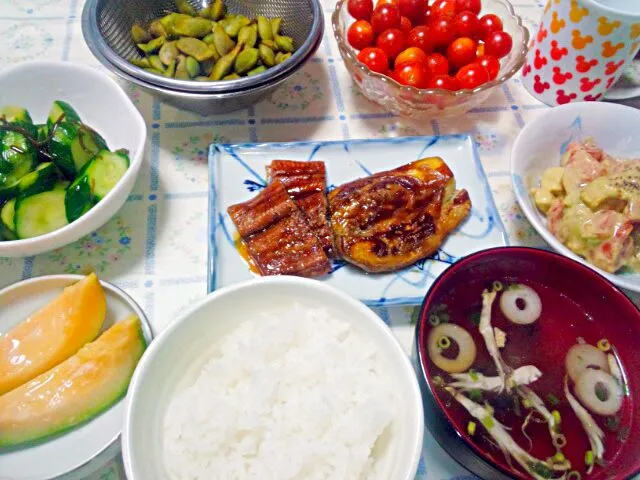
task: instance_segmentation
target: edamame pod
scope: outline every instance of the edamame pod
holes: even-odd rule
[[[158,55],[153,55],[148,57],[148,60],[150,64],[151,68],[158,70],[164,73],[165,69],[165,66]]]
[[[142,43],[146,43],[152,40],[151,35],[143,27],[136,23],[136,24],[132,25],[131,30],[131,35],[133,40],[135,44]]]
[[[266,17],[262,16],[257,16],[257,20],[258,30],[259,35],[262,40],[273,40],[273,32],[272,28],[271,23]]]
[[[275,42],[279,50],[281,51],[290,53],[294,51],[294,46],[292,37],[287,36],[283,36],[277,35],[275,37]]]
[[[231,72],[234,67],[234,63],[241,49],[241,45],[237,45],[233,50],[220,58],[214,67],[210,77],[213,80],[219,80],[226,76]]]
[[[187,72],[191,78],[194,78],[200,74],[200,65],[196,59],[194,57],[188,56],[186,59],[185,63],[185,67]]]
[[[224,16],[225,9],[224,5],[223,0],[216,0],[211,4],[210,8],[211,12],[211,19],[216,21],[220,19]]]
[[[180,13],[182,13],[186,15],[194,16],[198,15],[194,7],[186,0],[175,0],[175,3],[176,7]]]
[[[267,67],[271,67],[275,65],[275,55],[273,50],[264,44],[259,44],[259,54],[262,61]]]
[[[178,49],[176,45],[176,41],[172,41],[164,43],[160,49],[158,55],[162,63],[167,66],[175,62],[179,53]]]
[[[229,37],[225,31],[221,26],[217,25],[213,31],[214,39],[214,45],[217,52],[222,56],[223,56],[230,52],[236,45],[234,41]]]
[[[257,67],[246,73],[248,74],[246,75],[250,77],[264,72],[268,69],[263,65],[261,65]]]
[[[158,52],[161,47],[165,42],[165,37],[161,36],[156,38],[145,44],[137,44],[138,48],[146,54],[150,54]]]
[[[176,35],[181,36],[200,38],[204,37],[211,32],[211,22],[207,19],[196,17],[183,17],[176,19],[173,25],[173,31]]]
[[[282,22],[283,19],[281,17],[278,17],[271,19],[271,24],[272,32],[274,37],[278,35],[279,35]]]
[[[178,40],[176,44],[178,50],[188,56],[194,57],[198,61],[203,61],[214,57],[213,51],[202,41],[198,39],[189,37],[183,37]]]
[[[245,49],[246,48],[253,48],[256,43],[258,34],[257,33],[257,27],[256,23],[251,25],[248,25],[241,28],[238,34],[238,43],[243,45]]]
[[[248,26],[251,22],[247,17],[243,16],[238,16],[231,19],[228,23],[224,28],[225,31],[230,37],[235,38],[237,37],[241,28],[245,26]]]
[[[259,53],[257,49],[253,48],[248,48],[239,53],[236,59],[234,64],[235,72],[240,75],[246,73],[254,68],[259,58]]]

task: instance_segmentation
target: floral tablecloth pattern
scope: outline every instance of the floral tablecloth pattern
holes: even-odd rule
[[[495,91],[486,103],[460,118],[418,122],[393,116],[367,101],[354,86],[341,60],[328,21],[326,35],[322,45],[310,62],[269,97],[249,109],[225,115],[205,117],[181,111],[160,103],[133,85],[120,83],[146,119],[149,128],[145,162],[136,185],[124,208],[102,228],[71,245],[40,256],[21,259],[0,258],[0,288],[25,278],[47,274],[97,272],[101,277],[122,287],[136,299],[147,313],[157,334],[188,305],[206,294],[207,248],[207,147],[214,142],[252,142],[349,139],[471,132],[475,139],[511,244],[544,247],[544,242],[528,223],[516,203],[508,174],[511,145],[522,127],[547,107],[539,103],[524,90],[517,76]],[[43,59],[79,62],[103,69],[84,44],[80,23],[83,0],[0,0],[0,68],[30,60]],[[417,479],[475,479],[442,450],[427,431],[424,452]],[[396,307],[379,310],[409,353],[417,309]],[[534,32],[544,4],[534,0],[515,0],[515,8]],[[124,480],[121,459],[115,459],[97,469],[92,480]],[[332,0],[323,0],[327,19],[333,7]]]

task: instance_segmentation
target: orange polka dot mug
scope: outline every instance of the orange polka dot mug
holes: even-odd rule
[[[533,38],[522,72],[523,85],[537,99],[549,105],[558,105],[576,101],[600,101],[620,76],[627,62],[631,62],[640,49],[640,0],[548,0],[537,33]]]

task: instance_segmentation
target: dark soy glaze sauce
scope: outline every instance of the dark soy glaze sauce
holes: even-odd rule
[[[506,319],[499,306],[501,291],[496,297],[492,308],[491,324],[507,333],[506,346],[500,350],[503,360],[514,369],[526,365],[535,365],[542,373],[542,377],[529,385],[545,403],[549,411],[558,410],[561,416],[561,432],[566,436],[567,444],[562,450],[571,463],[572,470],[576,470],[585,478],[608,478],[605,467],[596,465],[591,475],[586,475],[585,452],[591,448],[586,433],[564,396],[565,355],[581,336],[587,343],[595,346],[599,340],[606,337],[604,329],[607,320],[594,321],[577,303],[548,287],[531,282],[525,282],[537,292],[542,301],[542,313],[537,322],[528,326],[515,325]],[[479,314],[482,303],[482,291],[492,286],[470,281],[451,290],[432,305],[447,304],[450,321],[466,329],[472,336],[477,348],[477,357],[471,368],[487,376],[497,376],[497,371],[478,329]],[[509,433],[517,443],[535,457],[544,460],[556,453],[546,423],[530,422],[526,431],[534,443],[529,451],[529,442],[520,430],[528,411],[520,404],[520,417],[516,413],[513,402],[508,401],[509,394],[504,392],[500,395],[482,391],[482,397],[494,407],[496,419],[511,429]],[[504,454],[492,444],[493,440],[478,420],[474,418],[442,388],[435,386],[434,391],[447,406],[454,419],[458,431],[466,433],[469,420],[478,425],[470,441],[499,464],[504,464]],[[605,462],[615,462],[631,421],[633,409],[632,399],[626,395],[621,408],[614,418],[591,414],[605,434]],[[440,375],[447,383],[451,381],[450,375],[441,370],[429,359],[430,371],[435,375]],[[520,469],[516,461],[512,459],[518,478],[532,478]],[[548,399],[550,393],[560,402],[554,406]],[[514,280],[500,278],[504,284],[518,283]],[[620,362],[625,379],[624,363]],[[576,396],[569,380],[570,391]],[[612,424],[618,423],[617,428],[612,429]]]

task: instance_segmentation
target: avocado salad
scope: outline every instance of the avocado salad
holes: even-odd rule
[[[597,267],[611,273],[621,270],[640,271],[640,232],[636,226],[640,220],[640,159],[631,160],[618,158],[604,152],[591,138],[581,142],[570,144],[562,158],[561,166],[549,168],[542,175],[540,186],[532,190],[533,198],[538,209],[546,215],[549,229],[564,245]]]
[[[6,106],[0,109],[0,241],[23,239],[40,236],[61,228],[81,217],[106,196],[124,175],[129,167],[129,155],[127,150],[110,151],[105,140],[100,134],[84,123],[72,106],[63,101],[57,100],[53,104],[45,124],[34,124],[28,110],[17,106]]]

